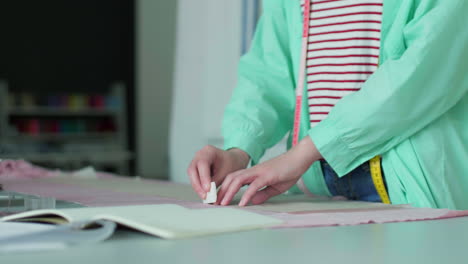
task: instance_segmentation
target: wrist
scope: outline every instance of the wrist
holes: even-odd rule
[[[305,165],[304,166],[308,168],[309,167],[316,161],[322,158],[322,156],[309,136],[307,136],[299,142],[296,146],[291,149],[292,153],[295,157],[296,159],[301,160],[301,163]]]
[[[236,160],[239,165],[243,168],[246,168],[248,165],[250,161],[250,156],[244,151],[238,148],[232,148],[226,151],[233,156]]]

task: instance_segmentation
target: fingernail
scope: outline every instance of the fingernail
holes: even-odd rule
[[[227,206],[227,202],[226,199],[223,199],[221,203],[221,205],[225,206],[226,204]]]
[[[209,192],[211,188],[211,184],[205,184],[204,187],[205,191]]]

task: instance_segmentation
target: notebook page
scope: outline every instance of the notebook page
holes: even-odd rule
[[[164,238],[182,238],[228,232],[254,229],[281,224],[283,222],[271,217],[231,208],[222,208],[216,207],[205,209],[189,209],[173,204],[161,204],[158,205],[124,206],[109,207],[77,208],[57,210],[74,222],[79,221],[103,219],[114,221],[120,224],[146,233]]]

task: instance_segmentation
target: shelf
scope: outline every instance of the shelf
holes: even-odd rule
[[[92,117],[97,116],[110,116],[117,115],[118,111],[114,109],[94,109],[90,108],[86,109],[74,109],[62,108],[40,107],[29,108],[31,109],[15,108],[11,108],[7,109],[7,114],[15,116],[31,116],[48,117],[53,116],[51,117],[66,116],[88,116]]]
[[[133,153],[126,151],[106,151],[104,152],[88,152],[66,153],[41,153],[19,154],[2,154],[5,159],[23,159],[32,162],[75,162],[88,161],[96,163],[104,163],[125,162],[133,158]]]
[[[54,96],[54,93],[42,90],[40,96],[36,94],[27,94],[22,97],[10,90],[7,82],[0,80],[0,152],[2,158],[23,159],[52,167],[72,169],[78,169],[86,164],[92,165],[97,164],[96,168],[100,168],[124,175],[129,173],[130,161],[134,159],[133,154],[128,151],[126,93],[126,88],[124,83],[117,81],[112,83],[109,90],[105,93],[101,92],[98,96],[111,99],[108,103],[104,102],[99,109],[85,103],[78,103],[69,97],[69,101],[62,105],[45,105],[45,96]],[[94,90],[87,93],[82,93],[83,97],[94,95]],[[34,100],[39,105],[33,105]],[[73,91],[70,91],[69,95],[73,95]],[[31,135],[29,131],[37,133]]]
[[[43,133],[35,135],[25,134],[10,135],[9,138],[16,140],[21,140],[54,141],[78,140],[80,140],[114,139],[118,139],[119,134],[115,132],[105,132],[99,133]]]

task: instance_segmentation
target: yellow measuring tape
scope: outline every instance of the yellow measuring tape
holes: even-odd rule
[[[376,156],[370,160],[370,170],[372,179],[375,187],[383,203],[388,204],[390,204],[390,201],[383,179],[381,167],[381,161],[380,163],[381,158],[380,156]]]

